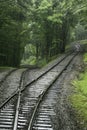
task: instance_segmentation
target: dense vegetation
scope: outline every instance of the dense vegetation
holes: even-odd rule
[[[87,15],[87,8],[86,10],[87,4],[87,0],[58,0],[29,0],[0,0],[0,13],[1,11],[0,18],[0,65],[17,66],[20,64],[22,57],[23,59],[22,61],[28,60],[28,62],[32,61],[37,62],[41,60],[42,59],[46,61],[47,62],[49,61],[51,57],[57,55],[58,53],[62,53],[65,52],[65,48],[66,44],[73,40],[83,39],[87,38],[87,28],[86,21],[87,23],[87,18],[86,13]]]
[[[78,79],[74,80],[72,83],[75,87],[75,93],[71,96],[71,100],[72,104],[75,109],[77,114],[77,118],[81,125],[82,128],[82,130],[84,126],[84,129],[87,128],[87,53],[85,53],[83,57],[84,62],[85,66],[84,72],[79,74],[79,75]],[[87,45],[87,40],[86,43]]]

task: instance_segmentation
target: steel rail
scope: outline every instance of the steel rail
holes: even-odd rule
[[[19,111],[20,104],[21,96],[21,88],[23,85],[23,77],[25,73],[27,70],[23,72],[21,76],[20,82],[18,90],[18,96],[16,109],[14,122],[13,129],[13,130],[17,130],[18,119]]]
[[[21,77],[20,85],[19,85],[19,93],[18,93],[17,107],[16,107],[15,120],[14,120],[14,126],[13,126],[13,130],[17,130],[18,118],[19,117],[19,107],[20,107],[20,101],[21,101],[21,93],[22,93],[22,91],[24,91],[25,88],[21,89],[22,87],[21,83],[22,83],[22,78],[23,76]],[[41,98],[43,97],[43,94],[46,92],[44,92],[40,95],[39,102],[36,104],[35,110],[34,110],[33,115],[32,115],[34,118],[35,113],[38,107],[39,103],[41,101]],[[29,130],[30,130],[31,125],[29,125]],[[30,124],[32,124],[32,120],[30,121]],[[49,71],[46,71],[46,73],[49,72]],[[35,81],[39,79],[39,77]],[[54,68],[54,66],[52,68]],[[49,69],[50,71],[51,69]],[[47,88],[48,89],[49,87]],[[61,72],[62,73],[62,72]],[[42,77],[42,76],[41,76]],[[54,81],[53,81],[54,82]],[[42,96],[41,95],[42,95]]]
[[[30,85],[26,86],[26,85],[23,87],[22,88],[23,84],[23,81],[22,83],[23,79],[23,74],[24,74],[23,72],[20,79],[20,83],[18,89],[15,94],[16,95],[13,94],[13,97],[10,97],[13,98],[15,96],[15,97],[18,96],[16,99],[17,100],[16,103],[16,110],[14,109],[13,125],[12,128],[13,130],[17,130],[18,125],[19,121],[19,119],[20,115],[19,117],[20,108],[19,110],[20,107],[21,95],[24,90],[26,90],[26,87],[28,87]],[[61,57],[63,58],[58,61],[60,62],[58,62],[48,69],[46,70],[48,71],[44,70],[46,71],[41,74],[41,75],[34,79],[34,82],[32,84],[36,82],[38,79],[42,78],[42,75],[47,74],[45,73],[49,72],[48,70],[52,70],[50,69],[56,67],[56,65],[57,65],[63,61],[64,59],[64,62],[67,56],[68,63],[74,54],[75,56],[75,53],[72,55],[69,54],[69,61],[68,59],[68,55]],[[38,98],[42,96],[44,92],[44,89],[41,94],[38,95],[37,99],[38,101]],[[52,80],[55,80],[51,83],[53,83],[56,79],[56,78]],[[62,69],[66,67],[64,65],[64,67]],[[59,72],[59,74],[57,76],[61,74]],[[29,84],[31,85],[31,81]],[[38,106],[37,104],[36,102],[37,107],[38,107],[39,103]],[[31,123],[32,125],[32,120]],[[50,84],[49,86],[51,86]],[[34,105],[33,107],[35,107]],[[67,65],[67,62],[66,63]],[[10,99],[9,100],[10,102]]]
[[[20,105],[21,95],[22,91],[23,91],[25,90],[20,88],[22,88],[21,82],[22,84],[22,79],[23,75],[21,78],[20,86],[19,84],[19,90],[18,97],[16,110],[14,123],[13,130],[17,130],[18,119],[19,115],[19,109]],[[45,91],[43,92],[42,93],[39,97],[40,97],[38,103],[37,103],[34,111],[32,116],[34,117],[35,114],[39,105],[39,101],[40,102],[42,98],[45,93]],[[66,67],[67,66],[65,66],[61,73],[58,75],[62,75],[61,74],[64,70]],[[29,130],[31,129],[31,125],[29,125]],[[30,120],[30,124],[32,124],[32,120]],[[47,89],[50,87],[47,87],[46,92],[47,90]],[[51,83],[53,84],[53,83],[55,80]],[[53,66],[52,68],[54,68]],[[38,80],[38,79],[37,78],[37,80]],[[32,119],[33,119],[33,118],[32,117]]]
[[[28,69],[29,71],[29,68],[27,69],[24,71],[23,71],[20,79],[20,83],[18,89],[13,93],[0,105],[0,109],[1,109],[13,98],[19,93],[19,88],[22,84],[21,85],[23,75],[25,74]],[[18,70],[18,68],[15,70],[14,71]],[[9,76],[8,74],[7,78]]]
[[[37,81],[39,79],[46,74],[52,69],[55,67],[65,59],[71,54],[73,53],[69,53],[66,55],[61,59],[53,66],[51,67],[47,70],[41,74],[41,75],[34,79],[30,82],[25,85],[24,86],[21,90],[21,94],[26,88],[27,87],[31,85]],[[0,105],[0,109],[1,109],[13,98],[19,93],[19,87],[13,94]]]
[[[77,54],[77,52],[71,59],[61,72],[59,74],[53,81],[50,86],[47,87],[42,93],[39,97],[39,98],[35,107],[33,111],[33,113],[30,121],[28,126],[28,130],[32,130],[33,123],[38,107],[39,109],[40,104],[42,101],[44,97],[53,84],[61,75],[64,71],[66,68],[67,70],[67,68],[73,60],[74,58]]]
[[[15,117],[14,123],[13,130],[17,130],[18,118],[19,113],[19,109],[21,97],[21,92],[19,91],[17,104]]]

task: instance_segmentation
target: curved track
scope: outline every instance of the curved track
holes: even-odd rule
[[[32,128],[33,120],[35,117],[36,113],[41,101],[42,100],[44,96],[50,88],[57,78],[61,75],[71,62],[76,55],[77,54],[72,54],[65,57],[52,67],[42,74],[37,78],[32,81],[32,82],[28,84],[23,87],[21,83],[23,82],[20,82],[20,84],[19,89],[8,99],[0,106],[0,130],[4,129],[5,130],[31,130]]]

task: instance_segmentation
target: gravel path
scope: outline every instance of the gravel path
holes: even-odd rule
[[[20,78],[23,71],[24,73],[25,69],[20,69],[18,70],[17,70],[14,72],[9,76],[7,78],[0,88],[0,103],[1,103],[7,98],[15,91],[16,91],[19,86],[20,80]]]
[[[14,69],[6,69],[8,70],[0,71],[0,81],[10,72]]]

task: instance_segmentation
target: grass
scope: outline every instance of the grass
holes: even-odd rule
[[[77,114],[82,125],[83,126],[87,127],[87,70],[86,68],[85,72],[80,74],[78,79],[73,81],[72,84],[75,88],[76,92],[75,90],[76,94],[75,92],[71,97],[71,101],[74,108],[76,109],[77,113]],[[85,54],[84,55],[84,59],[83,59],[86,63],[87,61],[87,53]]]

